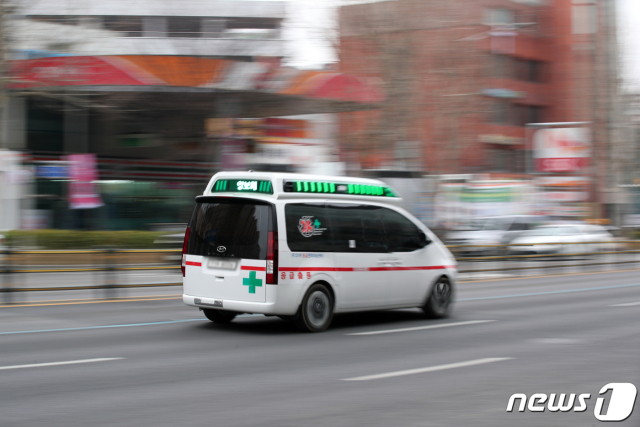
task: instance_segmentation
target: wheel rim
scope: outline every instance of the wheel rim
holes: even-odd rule
[[[451,286],[449,282],[443,280],[436,283],[433,288],[431,298],[433,307],[440,311],[445,311],[450,303],[451,297]]]
[[[330,301],[328,297],[324,292],[319,291],[315,291],[309,296],[306,307],[306,317],[311,325],[317,328],[323,327],[329,318],[330,312]]]

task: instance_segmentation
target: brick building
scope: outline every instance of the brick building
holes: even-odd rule
[[[613,187],[608,180],[611,109],[615,94],[615,58],[609,48],[615,41],[612,1],[602,0],[400,0],[341,7],[340,12],[340,71],[380,78],[388,98],[377,112],[342,113],[339,138],[344,159],[365,168],[407,168],[435,174],[487,172],[522,174],[527,172],[526,124],[546,122],[592,122],[594,166],[588,171],[599,185]]]

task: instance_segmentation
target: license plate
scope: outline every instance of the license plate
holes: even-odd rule
[[[208,261],[208,268],[215,269],[235,270],[237,265],[237,261],[230,260],[210,259]]]

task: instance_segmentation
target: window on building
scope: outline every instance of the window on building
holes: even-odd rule
[[[143,17],[143,37],[167,37],[167,17],[162,17],[156,16],[154,17]]]
[[[143,33],[143,18],[139,16],[105,16],[103,19],[103,28],[106,30],[117,32],[126,37],[141,37]]]
[[[572,0],[572,30],[573,34],[592,34],[596,32],[597,22],[597,8],[595,0]]]
[[[223,19],[207,18],[202,19],[202,38],[217,38],[221,37],[226,27],[226,21]]]
[[[202,30],[202,18],[198,17],[168,17],[168,31],[169,37],[200,37]]]
[[[515,23],[515,14],[513,10],[505,8],[488,8],[484,10],[484,24],[494,26],[506,25],[510,25]]]
[[[267,18],[231,18],[226,20],[226,24],[223,35],[224,37],[235,38],[248,38],[267,39],[278,38],[280,34],[281,22],[279,19]]]
[[[540,61],[511,58],[512,62],[511,67],[512,73],[509,77],[519,80],[530,82],[535,82],[539,83],[543,82],[543,68],[544,64]],[[506,56],[504,55],[495,55],[498,56]]]
[[[532,82],[542,82],[542,62],[530,60],[531,61],[527,61],[527,81]]]
[[[508,55],[498,54],[492,54],[491,57],[492,66],[491,77],[496,78],[515,78],[515,62],[514,58]]]
[[[501,146],[494,146],[487,149],[488,161],[488,165],[491,171],[495,172],[512,173],[524,173],[525,169],[525,157],[524,150]]]
[[[529,118],[528,123],[540,123],[544,121],[543,114],[543,108],[538,106],[530,106],[528,107],[529,111]]]
[[[102,27],[102,16],[80,16],[82,17],[78,17],[78,25],[79,25],[85,28],[94,29],[101,29]]]
[[[512,105],[514,120],[513,125],[523,127],[530,123],[538,123],[542,122],[542,114],[543,108],[538,106],[524,105]]]
[[[510,118],[511,114],[509,110],[510,110],[511,104],[503,100],[495,99],[491,99],[489,113],[488,122],[492,124],[505,125],[510,125]]]
[[[35,21],[55,24],[70,25],[78,25],[78,16],[52,15],[28,15],[27,18]]]

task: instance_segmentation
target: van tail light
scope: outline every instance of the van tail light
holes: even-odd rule
[[[185,233],[182,250],[181,265],[182,276],[185,277],[186,257],[187,247],[190,235],[190,227],[187,227]]]
[[[266,284],[278,284],[278,233],[270,231],[268,235],[266,275]]]

